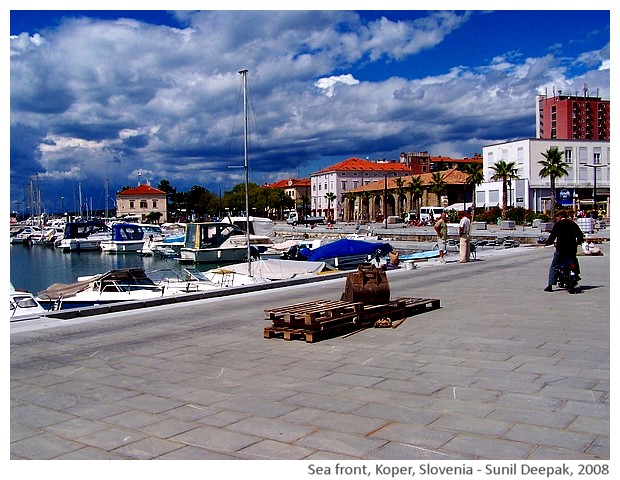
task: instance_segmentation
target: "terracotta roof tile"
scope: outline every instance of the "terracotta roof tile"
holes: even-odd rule
[[[443,176],[443,181],[449,185],[460,185],[464,184],[468,176],[467,174],[456,169],[449,169],[441,172]],[[385,180],[381,179],[359,187],[347,190],[349,192],[377,191],[385,189]],[[433,173],[424,173],[422,174],[399,177],[404,181],[404,186],[407,187],[412,178],[419,176],[422,183],[422,185],[431,185]],[[388,178],[387,187],[388,190],[397,189],[396,178],[392,177],[393,178]]]
[[[146,184],[141,184],[136,187],[125,190],[117,194],[121,196],[138,195],[153,195],[157,194],[162,195],[166,195],[166,192],[163,191]]]
[[[393,172],[410,172],[411,170],[406,165],[396,162],[382,162],[380,163],[353,157],[318,171],[312,175],[336,171],[378,171],[382,172],[386,171]]]

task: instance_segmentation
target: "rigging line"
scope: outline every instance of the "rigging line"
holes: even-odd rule
[[[262,150],[260,143],[260,136],[258,127],[256,121],[256,116],[254,113],[253,101],[253,97],[251,94],[251,88],[249,85],[247,93],[249,117],[252,119],[254,127],[254,134],[253,134],[256,138],[258,146],[257,148],[258,156],[260,159]],[[253,165],[259,162],[252,162]],[[250,166],[250,172],[252,169]],[[251,149],[249,151],[251,154]],[[251,144],[251,137],[250,142]]]
[[[236,124],[237,118],[239,114],[239,108],[243,98],[243,85],[241,85],[238,92],[238,98],[235,113],[233,119],[233,125],[231,131],[228,148],[226,161],[230,164],[231,157],[231,153],[233,142],[235,136]],[[226,182],[229,180],[226,176],[225,181]]]

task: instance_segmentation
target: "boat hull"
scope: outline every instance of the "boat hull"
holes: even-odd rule
[[[132,241],[125,242],[121,242],[112,241],[108,242],[101,242],[100,249],[105,253],[111,254],[132,253],[140,253],[144,246],[145,242],[144,241],[130,242]]]
[[[198,249],[185,247],[180,249],[180,256],[179,261],[189,263],[208,263],[220,265],[225,264],[243,262],[247,256],[247,247],[243,246],[244,247],[232,248],[216,248]]]

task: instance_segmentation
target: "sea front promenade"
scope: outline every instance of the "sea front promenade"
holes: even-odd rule
[[[322,460],[460,460],[608,460],[610,456],[610,241],[599,245],[604,255],[581,257],[582,279],[579,293],[571,295],[564,291],[543,292],[553,249],[536,246],[480,250],[476,261],[459,265],[456,252],[449,255],[445,265],[430,261],[414,269],[388,272],[391,297],[439,298],[440,308],[411,316],[396,328],[372,328],[314,343],[263,337],[265,309],[322,299],[339,300],[345,286],[344,278],[286,288],[74,319],[46,319],[11,324],[10,345],[11,382],[10,459],[155,459],[310,460],[315,464]]]

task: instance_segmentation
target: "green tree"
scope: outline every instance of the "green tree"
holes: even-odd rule
[[[515,162],[507,162],[503,160],[500,160],[490,167],[494,172],[490,180],[498,181],[502,180],[502,205],[501,216],[502,220],[507,220],[507,205],[508,187],[507,189],[508,182],[519,178],[515,164]]]
[[[438,206],[441,206],[441,198],[446,188],[446,182],[444,181],[444,177],[441,171],[432,173],[431,184],[429,190],[437,195],[438,202]]]
[[[479,163],[466,163],[461,167],[461,171],[462,171],[468,175],[465,182],[467,186],[471,187],[472,191],[472,222],[475,216],[476,198],[476,187],[482,184],[484,181],[483,165]]]
[[[291,196],[287,195],[285,191],[279,188],[276,192],[276,207],[278,210],[280,219],[282,219],[284,210],[287,210],[295,207],[295,202]]]
[[[420,201],[422,197],[423,193],[423,183],[420,176],[411,177],[411,178],[407,186],[407,190],[410,195],[410,205],[415,205],[416,218],[420,219]]]
[[[563,154],[557,147],[549,148],[546,152],[541,153],[545,159],[538,162],[542,167],[539,173],[540,178],[544,178],[549,177],[551,190],[551,217],[555,219],[556,203],[556,178],[560,178],[568,175],[568,164],[562,160]]]
[[[168,211],[169,215],[173,215],[176,216],[178,210],[182,208],[184,197],[182,193],[177,192],[177,189],[171,185],[169,181],[163,178],[156,187],[167,194],[167,199]]]
[[[147,223],[158,224],[160,219],[163,215],[162,212],[151,211],[148,215],[146,215],[145,219]]]
[[[200,197],[207,191],[204,187],[197,185],[193,185],[189,190],[185,192],[184,199],[185,206],[187,214],[190,218],[192,214],[200,215],[199,206]]]

